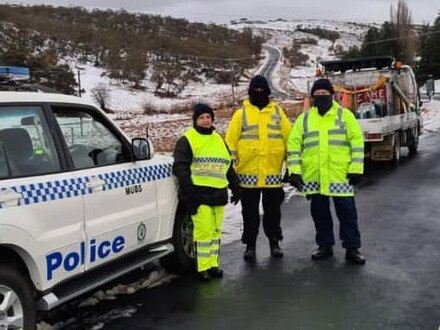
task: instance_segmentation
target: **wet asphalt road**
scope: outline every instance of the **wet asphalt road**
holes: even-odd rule
[[[419,155],[412,159],[407,158],[404,152],[400,166],[395,169],[385,164],[368,166],[366,177],[358,189],[357,202],[363,245],[362,250],[367,259],[365,267],[346,264],[340,242],[335,246],[335,256],[330,260],[316,262],[310,261],[310,253],[315,249],[313,224],[309,216],[309,204],[303,197],[293,197],[283,208],[284,247],[285,257],[280,260],[270,259],[267,241],[261,229],[258,245],[258,259],[254,265],[247,264],[242,260],[243,246],[239,241],[223,247],[221,264],[225,272],[225,278],[204,284],[192,278],[181,277],[173,280],[169,285],[118,297],[117,301],[108,302],[100,306],[101,312],[115,307],[128,308],[135,305],[138,311],[128,318],[120,318],[105,325],[104,329],[253,329],[304,329],[308,330],[329,329],[391,329],[408,330],[421,329],[438,330],[440,325],[440,218],[438,209],[440,204],[440,134],[429,134],[422,139]]]

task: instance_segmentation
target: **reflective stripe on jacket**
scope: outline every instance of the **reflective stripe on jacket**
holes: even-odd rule
[[[194,185],[199,186],[203,186],[217,188],[224,188],[228,186],[227,173],[231,162],[231,158],[224,142],[220,135],[214,131],[212,134],[199,134],[193,127],[184,133],[190,145],[193,155],[193,159],[190,166],[191,174],[191,178]]]
[[[300,115],[295,123],[288,140],[288,165],[289,173],[301,174],[304,184],[302,192],[306,194],[314,194],[318,193],[329,196],[354,196],[354,187],[348,184],[347,173],[363,174],[364,154],[364,142],[362,132],[356,118],[350,110],[341,107],[337,102],[333,101],[332,108],[323,116],[319,115],[317,108],[313,107],[307,112]]]
[[[286,145],[291,126],[290,122],[282,108],[272,101],[264,108],[260,110],[259,107],[253,106],[247,98],[243,104],[243,108],[236,111],[232,118],[226,133],[226,142],[230,150],[234,163],[236,172],[240,180],[240,185],[244,187],[254,188],[269,187],[281,187],[282,173],[282,166],[286,156]]]

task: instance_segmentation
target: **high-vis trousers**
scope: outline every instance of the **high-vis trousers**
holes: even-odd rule
[[[196,248],[197,270],[199,272],[207,270],[213,267],[218,267],[219,265],[220,237],[221,239],[221,228],[224,212],[224,206],[216,206],[200,205],[195,215],[191,216],[194,226],[193,234]]]

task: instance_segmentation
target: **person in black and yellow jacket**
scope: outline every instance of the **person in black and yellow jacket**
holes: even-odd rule
[[[177,177],[179,188],[179,198],[187,208],[194,225],[193,235],[196,249],[197,269],[200,279],[206,281],[213,277],[223,277],[223,272],[219,267],[219,260],[221,229],[224,211],[224,207],[228,202],[228,185],[233,193],[231,201],[236,204],[240,201],[240,190],[238,178],[232,166],[231,159],[227,146],[219,134],[215,132],[213,124],[214,118],[214,113],[212,108],[206,104],[195,104],[193,116],[194,127],[188,130],[177,142],[174,152],[173,174]]]
[[[269,98],[271,92],[265,76],[258,75],[251,79],[248,91],[249,98],[244,100],[243,106],[234,113],[226,133],[226,139],[242,189],[242,196],[241,203],[244,228],[242,238],[242,242],[247,246],[243,257],[247,261],[253,261],[256,256],[256,242],[260,224],[259,203],[262,195],[263,213],[263,225],[264,231],[269,241],[270,250],[273,257],[278,258],[284,256],[279,244],[283,237],[281,226],[281,205],[284,199],[284,192],[282,186],[282,169],[286,156],[286,145],[291,126],[290,122],[281,107]]]
[[[332,217],[330,209],[330,197],[332,197],[338,218],[340,222],[340,236],[343,248],[346,248],[346,260],[359,265],[365,264],[365,259],[359,251],[361,244],[361,236],[358,228],[357,213],[354,196],[354,186],[360,181],[364,168],[364,141],[361,129],[353,113],[333,100],[334,88],[329,79],[317,79],[310,92],[313,99],[313,105],[309,110],[298,117],[290,134],[288,142],[288,168],[290,175],[289,182],[311,200],[311,213],[316,229],[316,241],[318,248],[312,255],[313,260],[327,259],[333,255],[333,246],[335,242]]]

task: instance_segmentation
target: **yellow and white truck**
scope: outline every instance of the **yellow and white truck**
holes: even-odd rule
[[[340,103],[354,112],[362,129],[364,136],[366,157],[376,161],[390,161],[396,164],[400,162],[401,152],[401,147],[407,147],[411,156],[418,151],[419,137],[421,133],[422,123],[420,112],[420,97],[414,72],[410,66],[402,64],[387,56],[344,60],[326,61],[319,62],[321,77],[327,78],[333,83],[335,90],[335,99]]]

